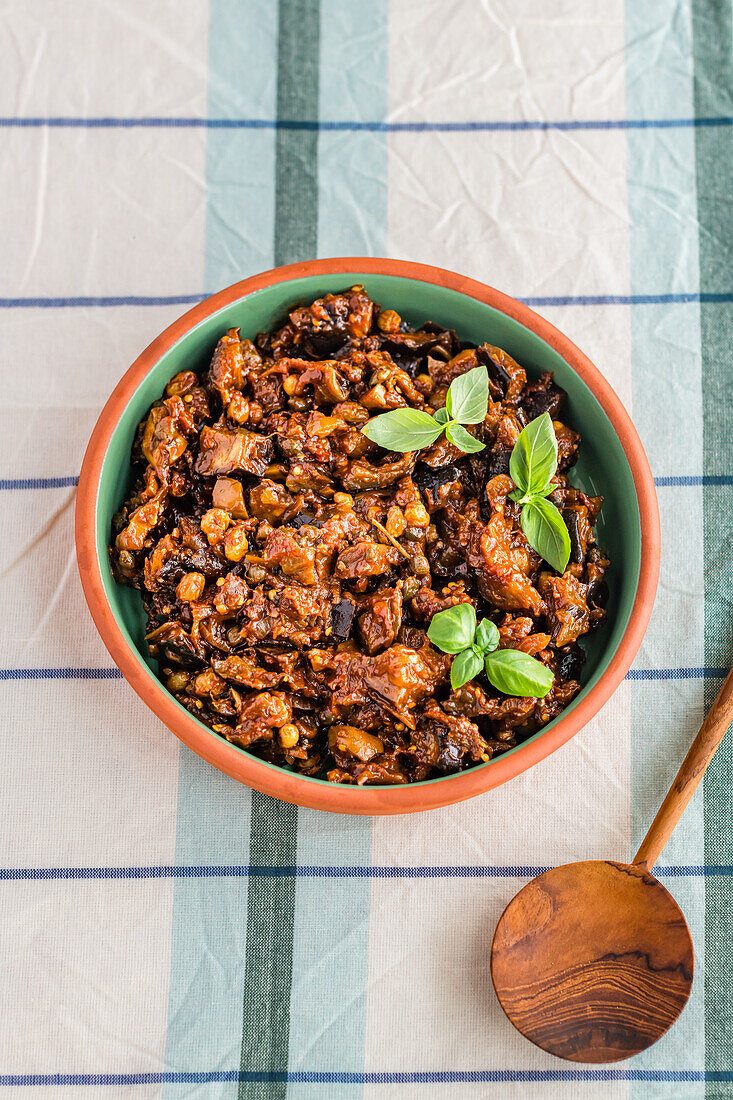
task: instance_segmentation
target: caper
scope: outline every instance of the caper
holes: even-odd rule
[[[416,554],[411,559],[410,564],[413,571],[417,576],[424,576],[430,573],[430,567],[427,558],[422,554]]]
[[[415,576],[408,576],[403,580],[402,585],[403,598],[407,600],[411,599],[416,595],[420,588],[420,584]]]

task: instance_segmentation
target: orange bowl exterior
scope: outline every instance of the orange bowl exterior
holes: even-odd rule
[[[447,270],[400,260],[356,257],[319,260],[280,267],[243,280],[200,302],[166,329],[141,354],[119,382],[101,413],[86,450],[79,481],[75,520],[77,560],[85,598],[101,638],[123,676],[152,711],[188,747],[219,770],[253,789],[290,803],[333,812],[364,815],[400,814],[437,808],[479,795],[526,771],[570,739],[599,711],[625,676],[640,645],[652,611],[659,573],[660,551],[659,514],[653,478],[640,439],[620,399],[590,360],[559,330],[520,302],[489,286]],[[591,390],[616,431],[632,472],[638,503],[642,539],[640,571],[633,608],[620,644],[601,678],[571,712],[561,716],[545,734],[486,765],[429,784],[359,788],[327,783],[317,784],[244,753],[200,725],[178,705],[164,687],[147,677],[119,628],[105,594],[96,548],[95,525],[98,486],[105,454],[119,416],[143,377],[162,355],[190,329],[215,311],[264,287],[310,275],[323,276],[344,271],[395,276],[443,286],[484,303],[518,321],[555,349]]]

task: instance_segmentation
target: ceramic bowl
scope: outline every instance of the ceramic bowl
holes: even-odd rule
[[[124,375],[103,409],[88,446],[80,478],[76,515],[77,558],[85,596],[102,640],[128,683],[171,731],[202,758],[240,782],[282,800],[324,810],[368,815],[412,812],[438,807],[483,793],[520,774],[566,742],[595,715],[622,681],[640,644],[651,613],[659,572],[660,531],[654,483],[640,440],[622,404],[602,374],[568,338],[527,307],[495,289],[446,270],[388,259],[341,258],[290,265],[249,278],[199,303],[156,338]],[[112,580],[107,553],[112,518],[131,487],[130,448],[136,428],[172,376],[180,370],[205,368],[218,339],[227,328],[237,325],[248,338],[273,326],[295,305],[360,282],[372,297],[417,324],[430,320],[455,329],[462,340],[500,345],[527,368],[530,378],[550,369],[568,395],[567,422],[582,433],[581,457],[571,477],[584,491],[605,496],[597,537],[610,556],[608,617],[605,626],[583,642],[587,654],[582,690],[563,714],[522,744],[494,760],[459,774],[405,786],[345,786],[301,776],[263,761],[224,740],[190,715],[159,682],[144,639],[145,619],[139,593]]]

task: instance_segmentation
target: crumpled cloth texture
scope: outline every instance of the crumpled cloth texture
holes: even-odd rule
[[[508,1025],[493,994],[487,962],[494,925],[507,901],[540,868],[589,857],[631,858],[733,657],[733,296],[731,7],[721,0],[211,0],[4,0],[0,5],[0,364],[0,730],[0,1097],[331,1098],[713,1098],[733,1096],[733,753],[725,743],[657,866],[690,924],[697,958],[693,996],[675,1027],[650,1051],[611,1068],[566,1064],[535,1049]],[[120,678],[95,631],[81,594],[72,540],[75,485],[88,436],[109,393],[138,352],[191,303],[238,279],[284,262],[329,255],[388,255],[449,267],[526,300],[588,353],[631,411],[657,479],[663,538],[661,579],[653,618],[631,674],[596,718],[565,747],[506,786],[463,804],[407,818],[352,819],[284,806],[252,793],[201,762],[171,736]]]

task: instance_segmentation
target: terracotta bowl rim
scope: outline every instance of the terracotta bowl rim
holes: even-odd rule
[[[437,808],[473,797],[514,778],[559,748],[595,716],[624,678],[641,643],[651,615],[659,575],[660,553],[660,520],[654,482],[643,446],[623,404],[597,368],[563,333],[524,304],[494,288],[451,271],[427,265],[388,258],[338,257],[282,266],[244,279],[201,301],[165,329],[134,362],[116,386],[100,414],[86,450],[79,481],[75,517],[75,535],[78,567],[85,598],[101,638],[122,675],[148,706],[179,739],[216,768],[252,788],[293,804],[335,812],[363,815],[407,813]],[[513,318],[551,346],[580,377],[595,396],[614,427],[630,467],[635,488],[641,527],[641,559],[635,599],[625,631],[606,670],[582,700],[542,735],[495,761],[437,781],[396,787],[354,787],[315,782],[261,761],[226,742],[187,714],[161,684],[149,677],[122,633],[105,594],[96,545],[96,513],[99,485],[108,445],[122,412],[143,378],[167,350],[207,316],[263,288],[304,277],[358,273],[393,276],[441,286],[473,298]]]

